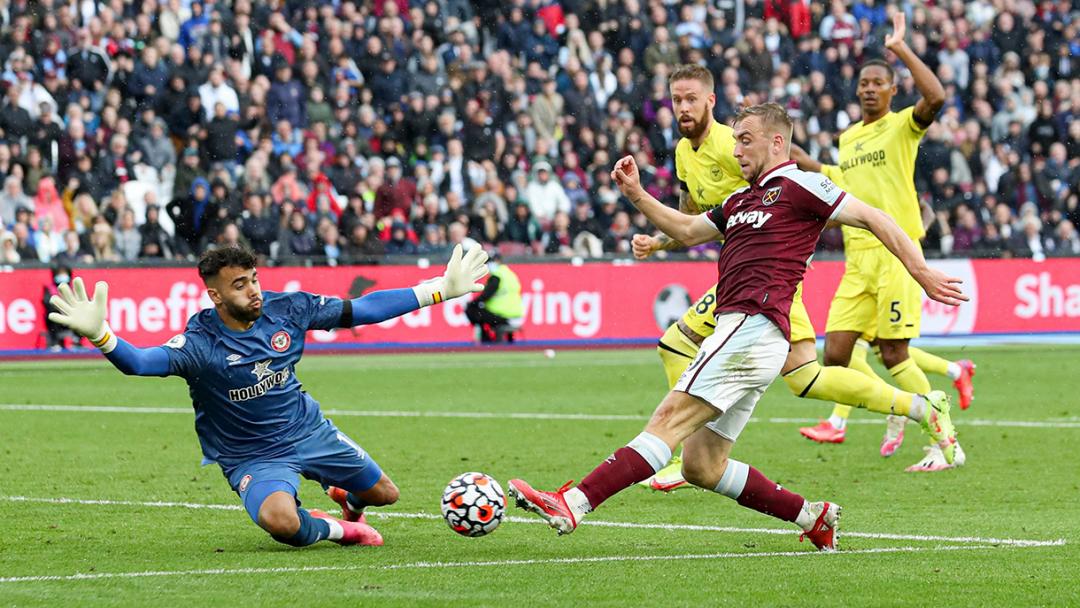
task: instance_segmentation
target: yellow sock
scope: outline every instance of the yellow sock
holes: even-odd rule
[[[853,349],[849,363],[847,367],[876,378],[877,377],[866,361],[869,344],[863,340],[859,339],[856,343]],[[845,405],[847,402],[837,399],[831,416],[829,421],[845,420],[849,417],[852,409],[851,405]]]
[[[909,346],[908,351],[911,358],[920,369],[926,373],[948,376],[948,372],[950,361],[927,352],[915,347]]]
[[[889,385],[875,375],[869,375],[853,369],[839,366],[829,366],[823,367],[814,361],[788,373],[784,379],[790,390],[797,396],[839,402],[837,406],[849,411],[853,406],[884,414],[907,415],[910,409],[912,397],[911,393],[901,391]],[[839,405],[845,403],[850,405]]]
[[[898,387],[906,391],[925,395],[931,391],[931,387],[929,381],[924,373],[912,358],[910,358],[889,369],[889,371]]]
[[[669,389],[673,388],[681,375],[699,351],[699,346],[684,335],[678,328],[676,324],[671,324],[659,341],[657,351],[663,366]]]

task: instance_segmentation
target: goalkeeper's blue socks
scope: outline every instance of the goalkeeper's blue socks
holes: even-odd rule
[[[353,493],[348,491],[346,499],[351,510],[355,512],[358,515],[362,514],[365,508],[370,505]]]
[[[298,508],[297,511],[300,522],[300,527],[293,536],[286,538],[275,536],[273,538],[282,543],[297,547],[304,547],[329,538],[331,532],[329,522],[323,519],[316,518],[311,516],[306,509]]]

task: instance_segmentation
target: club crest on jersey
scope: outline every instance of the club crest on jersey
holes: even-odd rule
[[[247,488],[253,477],[249,474],[243,477],[240,482],[238,488],[240,492],[244,492]]]
[[[291,344],[291,338],[287,331],[281,330],[272,335],[270,341],[271,347],[277,352],[283,352],[287,350]]]
[[[778,186],[777,187],[769,188],[762,196],[762,203],[767,206],[772,204],[778,200],[782,191],[782,187]]]

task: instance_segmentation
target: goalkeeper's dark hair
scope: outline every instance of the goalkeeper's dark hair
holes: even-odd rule
[[[896,79],[896,72],[892,65],[883,59],[879,58],[874,58],[863,63],[859,70],[860,75],[866,68],[875,66],[883,68],[888,73],[890,81],[895,83]]]
[[[200,276],[205,283],[210,279],[218,275],[223,268],[230,267],[238,267],[246,269],[256,268],[256,257],[253,252],[243,247],[232,246],[209,250],[201,255],[197,265]]]

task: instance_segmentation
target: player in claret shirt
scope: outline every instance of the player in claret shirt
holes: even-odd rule
[[[737,500],[741,505],[796,524],[819,550],[835,550],[840,507],[830,502],[811,502],[771,481],[755,468],[728,457],[759,398],[781,370],[788,353],[790,333],[789,315],[793,297],[827,220],[868,229],[895,254],[931,298],[951,306],[967,300],[958,287],[960,281],[928,267],[920,251],[889,216],[846,193],[821,174],[799,171],[789,157],[792,122],[781,106],[771,103],[746,108],[734,119],[735,156],[749,185],[736,191],[721,205],[701,215],[688,215],[664,206],[644,191],[632,156],[618,160],[612,175],[623,194],[668,236],[689,246],[725,237],[719,260],[715,310],[716,328],[658,408],[642,433],[599,465],[576,487],[569,483],[556,492],[537,491],[520,478],[509,481],[509,492],[519,506],[539,515],[562,534],[572,532],[584,517],[612,495],[649,476],[667,463],[675,446],[684,442],[683,473],[688,482]],[[894,412],[917,420],[947,455],[956,440],[947,400],[918,400]]]
[[[356,299],[347,300],[301,292],[279,293],[261,290],[253,253],[239,248],[220,248],[204,253],[197,267],[214,307],[192,315],[184,332],[158,347],[137,348],[116,336],[105,321],[108,284],[98,281],[92,301],[79,278],[50,301],[59,312],[50,313],[50,319],[91,340],[113,365],[128,375],[184,377],[187,382],[195,411],[195,427],[206,463],[216,462],[253,521],[281,543],[303,547],[325,539],[344,545],[382,545],[382,536],[364,521],[364,507],[390,505],[398,499],[398,489],[376,462],[354,441],[323,416],[318,403],[302,389],[294,370],[303,353],[306,332],[375,323],[484,288],[476,282],[486,274],[486,254],[477,246],[463,256],[460,245],[453,252],[445,274],[410,288],[377,291]],[[299,507],[297,493],[301,476],[320,482],[343,510],[343,519]]]

